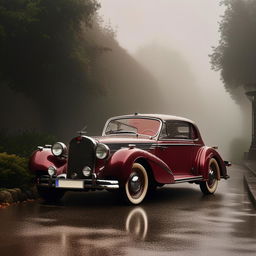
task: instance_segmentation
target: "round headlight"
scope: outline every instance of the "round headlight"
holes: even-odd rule
[[[96,152],[96,157],[99,159],[104,159],[108,157],[109,156],[110,150],[108,146],[104,144],[100,143],[97,145]]]
[[[48,173],[51,177],[52,176],[56,174],[56,168],[52,166],[51,165],[48,169]]]
[[[64,143],[58,142],[53,145],[51,150],[52,150],[53,155],[58,156],[60,156],[66,154],[67,150],[66,145]]]

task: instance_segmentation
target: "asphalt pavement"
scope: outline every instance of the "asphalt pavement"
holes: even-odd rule
[[[44,256],[95,255],[99,256],[110,255],[165,255],[184,256],[191,255],[214,256],[218,255],[227,256],[255,255],[256,249],[256,211],[250,201],[244,181],[245,168],[235,165],[229,168],[230,179],[221,181],[215,196],[203,196],[198,186],[193,184],[168,185],[158,190],[155,195],[148,199],[141,205],[136,207],[122,205],[111,192],[67,193],[59,205],[51,205],[38,201],[31,203],[24,203],[13,205],[5,209],[0,210],[0,255],[31,255]]]

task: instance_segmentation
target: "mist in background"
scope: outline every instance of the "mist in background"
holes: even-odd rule
[[[0,93],[0,138],[3,152],[18,153],[11,148],[18,147],[16,133],[21,134],[21,146],[29,137],[29,133],[25,136],[22,131],[34,131],[32,146],[26,150],[27,156],[38,144],[38,132],[47,134],[41,143],[47,143],[49,136],[68,143],[72,137],[76,136],[76,132],[86,126],[87,135],[100,135],[106,120],[111,116],[135,113],[159,113],[183,116],[195,121],[206,144],[210,146],[218,146],[223,158],[237,162],[241,160],[244,152],[248,150],[251,137],[251,108],[249,100],[244,96],[240,97],[238,105],[224,89],[219,73],[211,70],[209,54],[213,53],[211,46],[216,46],[219,40],[218,23],[225,7],[219,5],[219,1],[205,0],[139,0],[99,0],[101,7],[94,1],[89,0],[79,1],[64,0],[58,1],[34,1],[36,8],[31,11],[30,0],[23,1],[22,5],[16,0],[12,6],[7,2],[2,3],[5,7],[1,15],[5,18],[0,31],[1,54]],[[24,17],[24,24],[19,21],[20,17]],[[75,5],[82,6],[87,12]],[[71,29],[67,30],[67,23]],[[65,18],[69,17],[68,24]]]
[[[184,0],[142,0],[138,1],[134,0],[101,0],[101,8],[99,12],[106,23],[110,23],[116,30],[116,38],[120,45],[124,48],[141,64],[152,74],[156,81],[161,98],[154,97],[151,101],[154,107],[153,112],[161,111],[161,113],[180,115],[194,120],[198,125],[206,144],[212,146],[219,145],[219,151],[224,158],[239,162],[243,156],[243,152],[248,151],[251,137],[251,106],[246,96],[242,97],[240,106],[235,102],[225,90],[220,78],[220,74],[211,70],[209,56],[212,52],[212,46],[216,45],[219,39],[218,24],[220,17],[224,12],[224,7],[219,5],[219,1],[201,0],[188,1]]]

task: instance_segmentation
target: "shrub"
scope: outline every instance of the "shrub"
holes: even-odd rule
[[[19,188],[23,189],[27,187],[31,184],[32,178],[33,176],[29,173],[28,168],[28,160],[25,158],[20,157],[15,155],[14,154],[10,155],[6,153],[0,153],[0,187],[3,188]]]

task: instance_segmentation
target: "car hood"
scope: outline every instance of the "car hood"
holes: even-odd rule
[[[150,150],[152,144],[156,142],[156,140],[143,137],[130,136],[120,136],[113,135],[111,136],[107,136],[95,137],[91,137],[101,143],[107,144],[110,149],[111,153],[113,153],[121,148],[125,147],[129,147],[129,144],[133,144],[137,146],[135,147],[144,150]]]

